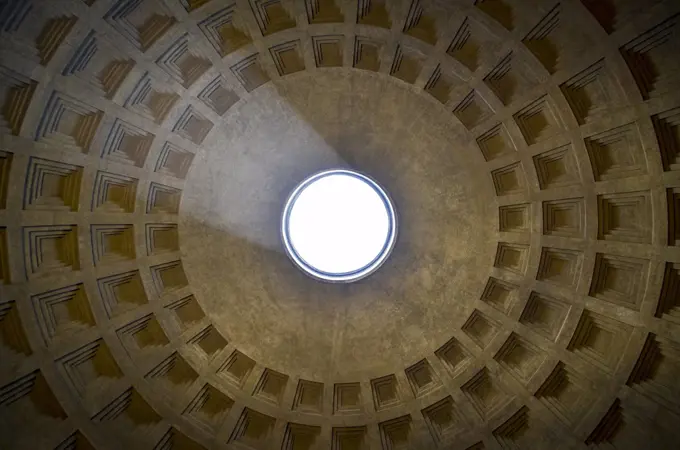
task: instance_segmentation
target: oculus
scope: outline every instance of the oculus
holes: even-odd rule
[[[328,282],[349,283],[362,279],[374,272],[386,261],[394,246],[397,234],[397,219],[393,203],[383,188],[371,178],[358,172],[345,169],[333,169],[317,173],[303,180],[291,193],[284,206],[281,224],[282,241],[288,256],[303,272],[316,279]]]

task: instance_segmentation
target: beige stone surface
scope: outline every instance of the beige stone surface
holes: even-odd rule
[[[680,418],[680,216],[680,99],[677,51],[680,40],[680,6],[677,1],[587,0],[99,0],[10,0],[0,3],[0,449],[272,449],[299,450],[676,448]],[[393,255],[377,273],[353,285],[326,285],[306,277],[289,262],[280,243],[278,225],[283,201],[294,186],[312,172],[331,167],[350,167],[375,177],[395,200],[401,229]]]
[[[253,126],[243,131],[226,126],[225,134],[196,159],[184,188],[180,224],[182,261],[195,294],[218,328],[248,354],[280,370],[316,380],[371,378],[405,367],[450,338],[450,327],[471,312],[475,296],[483,290],[496,249],[497,224],[495,196],[488,179],[474,175],[485,166],[462,131],[426,112],[430,108],[444,109],[434,100],[419,96],[398,82],[339,68],[333,72],[291,75],[241,108],[239,114],[257,117]],[[337,166],[357,168],[378,179],[393,196],[399,215],[401,231],[396,249],[382,270],[363,282],[348,286],[320,283],[305,276],[294,267],[282,251],[279,228],[282,203],[297,181],[320,169]]]

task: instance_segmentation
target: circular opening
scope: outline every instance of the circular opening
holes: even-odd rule
[[[286,252],[296,265],[309,275],[320,280],[335,282],[352,282],[367,276],[379,268],[389,255],[395,243],[397,230],[396,215],[391,200],[383,189],[372,179],[355,171],[340,169],[334,169],[321,172],[311,176],[300,183],[292,192],[285,205],[282,218],[282,236]]]

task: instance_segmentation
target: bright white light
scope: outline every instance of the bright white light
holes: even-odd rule
[[[379,255],[385,244],[389,231],[389,217],[385,206],[378,193],[361,179],[345,174],[335,174],[318,179],[301,191],[291,209],[289,227],[290,240],[297,253],[310,265],[323,272],[336,273],[345,273],[360,269],[369,263]]]
[[[330,281],[353,281],[368,275],[383,263],[392,248],[396,235],[396,217],[389,198],[375,182],[358,173],[344,170],[335,170],[317,174],[302,182],[292,194],[285,208],[283,218],[283,239],[290,256],[304,270],[316,277]]]

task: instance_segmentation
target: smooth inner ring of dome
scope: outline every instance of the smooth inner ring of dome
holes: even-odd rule
[[[364,278],[379,268],[388,257],[396,241],[397,223],[394,207],[388,195],[374,180],[357,172],[343,169],[332,169],[315,174],[302,181],[293,191],[285,204],[282,217],[282,239],[287,253],[294,263],[307,274],[324,281],[349,283]]]

